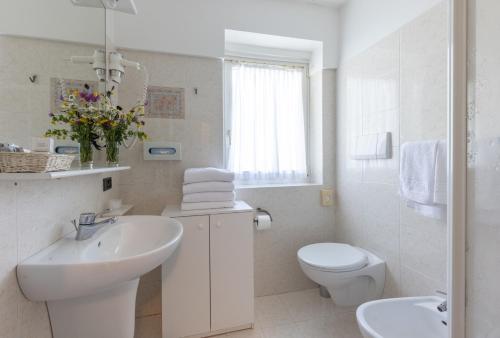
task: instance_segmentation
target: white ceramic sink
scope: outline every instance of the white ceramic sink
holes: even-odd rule
[[[134,325],[135,299],[139,277],[165,262],[175,250],[181,240],[183,232],[182,224],[173,219],[160,216],[123,216],[114,224],[107,225],[94,234],[93,238],[83,241],[76,241],[74,232],[24,261],[17,267],[18,281],[25,296],[32,301],[47,301],[55,338],[78,337],[86,338],[101,337],[133,337]],[[114,325],[118,322],[126,325]]]
[[[358,308],[356,313],[359,327],[362,333],[365,338],[447,338],[447,327],[444,323],[448,322],[446,312],[442,313],[437,310],[437,306],[445,300],[440,297],[428,296],[430,297],[416,297],[400,298],[377,300],[363,304]]]

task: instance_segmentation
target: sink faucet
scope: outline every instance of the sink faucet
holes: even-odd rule
[[[80,215],[78,225],[75,219],[72,222],[77,232],[74,240],[81,241],[91,238],[94,234],[96,232],[105,225],[109,224],[113,224],[117,221],[117,217],[108,218],[98,222],[95,221],[99,214],[93,213],[82,213]]]

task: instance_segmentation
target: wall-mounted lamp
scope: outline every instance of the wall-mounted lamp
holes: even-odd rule
[[[69,60],[73,63],[86,63],[91,64],[96,73],[98,80],[102,82],[106,81],[106,68],[105,55],[105,51],[96,49],[92,56],[72,56]]]
[[[72,3],[77,6],[84,7],[107,8],[105,9],[113,10],[135,15],[137,14],[137,10],[135,5],[134,0],[71,0]]]
[[[130,61],[123,58],[121,53],[115,52],[110,52],[109,57],[109,79],[116,84],[120,84],[125,72],[125,67],[134,67],[140,70],[141,66],[139,62]],[[71,56],[70,61],[74,63],[86,63],[91,64],[96,73],[98,80],[102,82],[106,81],[106,62],[105,58],[106,54],[104,50],[95,50],[93,56]]]
[[[140,63],[132,61],[127,60],[123,58],[121,53],[115,52],[111,52],[109,56],[109,73],[111,81],[117,84],[121,84],[121,80],[125,72],[125,67],[134,67],[138,70],[142,69]]]

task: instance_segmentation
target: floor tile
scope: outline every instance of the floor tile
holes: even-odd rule
[[[226,338],[263,338],[262,334],[260,329],[254,328],[256,329],[250,329],[233,332],[227,334],[223,336]]]
[[[288,325],[283,325],[265,328],[262,331],[263,338],[304,338],[300,334],[297,329],[297,325],[295,324],[292,324]]]
[[[309,290],[284,294],[279,296],[281,300],[285,305],[289,311],[294,322],[300,322],[329,316],[333,313],[334,305],[331,299],[323,298],[319,295],[318,288]]]
[[[274,296],[258,297],[255,301],[255,326],[258,328],[263,328],[275,326],[289,325],[293,323],[292,317],[285,304],[280,298],[280,296]]]
[[[323,298],[319,295],[318,289],[308,290],[255,298],[255,328],[250,330],[244,330],[217,336],[227,338],[362,338],[357,325],[355,311],[356,307],[337,307],[331,299]]]

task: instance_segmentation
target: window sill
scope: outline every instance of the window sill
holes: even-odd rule
[[[306,182],[302,183],[298,183],[278,184],[269,184],[239,185],[237,183],[235,189],[238,190],[252,189],[273,188],[277,188],[298,187],[309,187],[322,186],[325,184],[321,183],[311,183]]]

